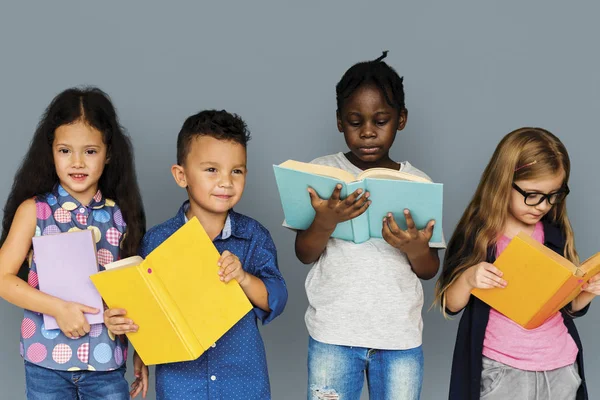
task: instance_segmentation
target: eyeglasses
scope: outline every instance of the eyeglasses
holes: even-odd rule
[[[560,189],[556,191],[547,194],[538,192],[526,192],[513,182],[512,187],[524,197],[524,204],[531,206],[535,206],[540,204],[546,199],[550,205],[554,205],[564,200],[570,192],[570,190],[566,184]]]

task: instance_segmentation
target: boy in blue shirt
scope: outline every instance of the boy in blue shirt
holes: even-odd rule
[[[232,210],[243,194],[246,178],[246,145],[251,136],[241,117],[222,111],[208,110],[189,117],[184,123],[177,140],[177,164],[171,168],[176,183],[187,190],[188,196],[175,217],[150,229],[143,238],[140,254],[144,258],[190,219],[196,216],[221,254],[219,274],[224,283],[235,278],[255,307],[199,358],[193,361],[158,365],[156,369],[156,385],[157,399],[270,399],[270,392],[265,350],[257,325],[257,318],[265,325],[282,312],[287,300],[287,289],[277,264],[276,248],[268,231],[259,222]],[[137,330],[137,326],[125,317],[125,310],[112,309],[105,312],[105,320],[108,328],[116,335]],[[144,398],[147,390],[148,373],[140,358],[135,355],[134,360],[136,380],[132,384],[132,397],[142,392]]]

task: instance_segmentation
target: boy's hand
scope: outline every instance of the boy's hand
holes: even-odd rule
[[[74,302],[63,302],[54,316],[61,331],[69,338],[76,339],[84,336],[90,332],[90,326],[84,314],[85,313],[96,314],[100,311],[98,309]]]
[[[477,288],[481,289],[502,288],[506,287],[507,283],[502,277],[503,273],[495,265],[485,262],[481,262],[465,270],[465,278],[467,283],[471,289]]]
[[[133,358],[134,370],[134,375],[136,379],[132,382],[130,394],[131,398],[135,398],[141,391],[142,394],[142,398],[146,398],[147,393],[148,389],[149,371],[148,367],[142,361],[137,352],[134,352]]]
[[[233,279],[234,279],[241,285],[246,278],[247,273],[243,270],[242,265],[238,257],[230,252],[225,250],[222,254],[218,262],[219,269],[218,273],[220,277],[220,280],[226,283]]]
[[[140,328],[130,319],[125,317],[127,311],[123,309],[107,309],[104,313],[104,323],[109,331],[116,335],[120,335],[132,332],[136,332]]]
[[[368,199],[370,194],[367,192],[359,198],[363,191],[362,189],[358,189],[345,199],[340,199],[340,195],[342,187],[342,184],[337,184],[330,198],[328,199],[321,199],[313,188],[308,188],[309,193],[312,206],[315,210],[316,214],[315,218],[326,229],[334,229],[337,224],[354,218],[364,213],[371,203]]]
[[[596,296],[600,295],[600,273],[599,273],[590,278],[588,282],[582,286],[582,290],[586,292],[590,293]]]
[[[429,241],[433,235],[434,221],[430,221],[426,228],[419,230],[416,227],[409,210],[405,209],[404,214],[406,220],[407,230],[405,231],[398,226],[393,216],[390,212],[383,220],[382,236],[387,243],[410,256],[419,255],[419,254],[429,252]]]

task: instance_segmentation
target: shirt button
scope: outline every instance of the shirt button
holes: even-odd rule
[[[217,380],[216,379],[216,376],[214,375],[213,375],[209,378],[213,381]]]
[[[213,348],[217,347],[216,346],[216,343],[214,343],[210,346]]]
[[[84,213],[85,211],[85,207],[84,209],[83,207],[79,209],[79,211],[80,213]]]

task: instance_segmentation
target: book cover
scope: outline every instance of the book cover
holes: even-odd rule
[[[418,229],[423,229],[431,219],[436,221],[430,244],[443,243],[442,232],[443,184],[429,182],[424,178],[403,172],[380,168],[365,171],[356,177],[346,171],[333,167],[289,161],[273,167],[287,226],[294,229],[303,230],[309,227],[315,215],[307,188],[312,187],[322,199],[328,199],[338,183],[342,185],[341,198],[345,198],[359,188],[370,193],[371,204],[365,213],[351,220],[338,224],[331,237],[362,243],[372,237],[382,238],[382,222],[384,217],[390,211],[401,229],[406,229],[406,222],[403,213],[404,209],[409,209]]]
[[[503,288],[483,289],[473,289],[472,294],[526,329],[533,329],[539,327],[550,317],[573,300],[581,291],[581,286],[600,270],[600,253],[589,258],[578,267],[566,259],[529,236],[522,232],[513,238],[493,264],[503,272],[503,277],[507,282],[507,286]]]
[[[89,324],[103,323],[103,305],[101,296],[88,277],[98,272],[98,267],[95,242],[93,236],[93,232],[89,230],[78,231],[33,237],[32,241],[40,291],[64,300],[82,304],[99,309],[99,314],[84,314]],[[59,328],[55,319],[48,315],[43,315],[45,329],[50,330]]]
[[[139,331],[127,335],[144,362],[149,365],[192,360],[197,358],[251,310],[252,306],[239,284],[234,280],[226,284],[219,280],[217,261],[221,256],[197,219],[193,218],[149,254],[145,261],[138,257],[129,258],[106,266],[107,270],[96,274],[91,277],[109,307],[127,309],[127,316],[139,326]]]

